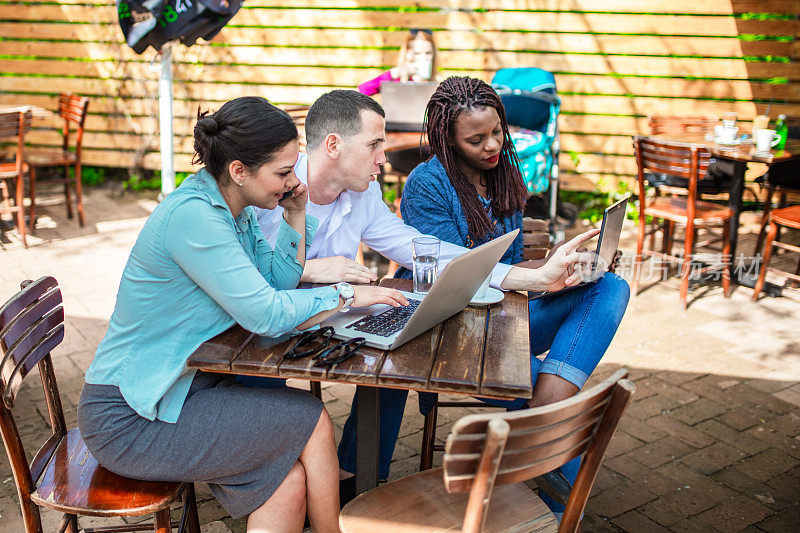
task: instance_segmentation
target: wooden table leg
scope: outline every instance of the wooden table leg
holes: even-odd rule
[[[379,459],[380,421],[379,391],[378,387],[357,386],[357,429],[356,446],[357,450],[356,493],[361,494],[378,486],[379,474]]]
[[[729,223],[730,258],[731,256],[730,269],[731,279],[738,282],[737,278],[734,276],[734,272],[738,238],[739,220],[740,213],[742,206],[742,202],[745,180],[745,174],[747,167],[747,163],[740,161],[734,161],[733,179],[729,196],[729,207],[734,213]]]

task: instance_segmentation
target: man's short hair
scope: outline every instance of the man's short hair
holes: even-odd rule
[[[385,118],[385,113],[382,107],[372,98],[354,90],[334,90],[320,96],[310,108],[305,121],[307,147],[309,151],[321,145],[328,134],[334,133],[345,138],[359,134],[362,128],[361,111],[366,110],[372,111]]]

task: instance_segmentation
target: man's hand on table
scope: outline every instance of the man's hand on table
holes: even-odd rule
[[[301,278],[301,282],[321,283],[333,283],[343,281],[354,283],[370,283],[376,281],[378,277],[371,270],[355,261],[343,256],[336,256],[332,257],[314,259],[306,261],[303,273]]]

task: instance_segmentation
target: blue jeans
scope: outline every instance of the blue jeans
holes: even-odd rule
[[[529,317],[531,364],[531,373],[534,387],[538,373],[555,374],[581,388],[594,370],[610,344],[625,313],[630,293],[627,282],[619,276],[608,273],[596,283],[529,302]],[[402,420],[407,391],[394,389],[380,389],[380,443],[379,474],[382,479],[388,478],[390,464]],[[356,428],[355,423],[355,398],[338,449],[341,469],[355,473]],[[523,397],[513,400],[480,399],[488,404],[512,410],[525,408],[528,400]],[[419,393],[420,413],[427,414],[436,401],[437,394]],[[577,474],[579,457],[562,466],[562,473],[573,483]],[[564,512],[553,507],[564,507],[544,499],[555,512]],[[543,362],[535,357],[549,350]]]

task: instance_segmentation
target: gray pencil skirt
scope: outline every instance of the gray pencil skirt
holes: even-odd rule
[[[295,389],[238,386],[230,376],[197,372],[176,424],[146,419],[129,407],[116,386],[85,384],[79,401],[78,418],[80,431],[88,448],[101,465],[120,475],[141,480],[180,482],[207,482],[212,492],[233,518],[246,516],[262,505],[279,486],[299,457],[316,425],[323,407],[321,402],[309,394]]]

